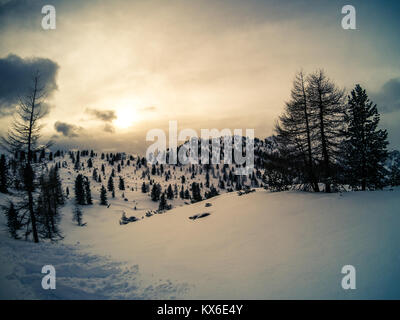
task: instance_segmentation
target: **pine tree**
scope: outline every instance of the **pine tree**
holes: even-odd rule
[[[171,200],[174,198],[174,194],[171,186],[170,184],[167,189],[167,197],[170,201]]]
[[[110,176],[107,184],[107,190],[111,192],[115,190],[114,188],[114,184],[112,176]]]
[[[101,188],[100,199],[100,205],[104,205],[107,206],[108,204],[107,196],[107,192],[103,184]]]
[[[178,188],[177,184],[174,184],[174,194],[173,194],[176,199],[178,196]]]
[[[188,189],[186,189],[184,194],[184,198],[186,199],[190,199],[190,194]]]
[[[125,190],[125,185],[124,180],[120,175],[119,177],[119,190]]]
[[[84,185],[85,187],[85,196],[86,204],[88,205],[92,205],[93,203],[91,194],[90,183],[89,179],[85,177]]]
[[[82,212],[81,208],[77,205],[74,207],[73,216],[73,221],[76,221],[78,225],[78,226],[82,226]]]
[[[151,200],[156,202],[157,201],[160,199],[161,190],[161,186],[158,184],[154,184],[151,191]]]
[[[205,178],[206,178],[205,187],[208,188],[210,187],[210,176],[208,170],[207,170]]]
[[[141,192],[143,193],[147,193],[147,186],[145,182],[143,182],[141,188]]]
[[[75,181],[75,195],[76,203],[80,205],[85,205],[85,195],[84,182],[84,178],[82,174],[78,174]]]
[[[64,203],[64,198],[63,198],[61,182],[59,179],[57,172],[57,167],[53,167],[46,173],[42,174],[39,180],[40,190],[37,203],[37,211],[38,231],[41,237],[51,239],[62,238],[62,237],[59,231],[58,224],[60,219],[59,212],[59,206]]]
[[[49,171],[49,178],[52,190],[53,193],[58,205],[63,205],[65,201],[64,196],[62,184],[59,174],[58,170],[58,166],[53,166]]]
[[[74,168],[75,170],[79,170],[80,168],[80,155],[79,151],[77,151],[76,162],[75,160]]]
[[[400,166],[397,164],[393,163],[390,167],[390,169],[389,182],[391,186],[399,186],[400,184]]]
[[[167,202],[165,198],[165,193],[162,193],[160,200],[159,206],[159,210],[161,211],[166,209],[167,207]]]
[[[97,182],[98,180],[98,174],[97,169],[96,167],[93,171],[92,175],[92,179]]]
[[[357,84],[348,97],[347,111],[345,117],[348,127],[345,133],[346,140],[344,142],[346,170],[350,185],[356,188],[360,188],[364,191],[368,188],[382,188],[384,184],[385,172],[384,163],[388,155],[387,146],[387,130],[377,129],[380,120],[380,116],[377,110],[377,106],[370,101],[366,92],[361,86]]]
[[[192,202],[195,202],[202,201],[202,197],[200,191],[200,187],[198,183],[194,182],[192,184]]]
[[[5,209],[5,213],[7,220],[7,227],[11,237],[15,239],[19,239],[18,232],[17,234],[18,231],[21,227],[21,223],[19,222],[18,213],[14,206],[13,202],[10,201],[8,208]]]
[[[8,169],[5,156],[3,153],[0,158],[0,192],[3,193],[7,193],[8,191]]]

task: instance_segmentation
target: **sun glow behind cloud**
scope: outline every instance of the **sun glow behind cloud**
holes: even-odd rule
[[[122,129],[126,129],[133,125],[133,123],[138,121],[138,113],[137,113],[135,108],[133,107],[129,107],[125,106],[117,109],[117,119],[113,120],[116,127]]]
[[[139,115],[135,107],[130,103],[125,103],[123,104],[117,108],[116,113],[117,117],[113,122],[113,123],[117,128],[122,129],[126,129],[130,127],[135,123],[139,121]]]

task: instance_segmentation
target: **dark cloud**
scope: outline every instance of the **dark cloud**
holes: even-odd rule
[[[79,135],[80,128],[78,126],[71,124],[70,124],[63,122],[57,121],[56,123],[55,121],[54,127],[57,132],[62,133],[63,136],[68,137],[78,137]]]
[[[36,19],[36,25],[40,26],[41,16],[41,1],[19,0],[10,0],[0,4],[0,28],[5,27],[11,24],[15,24],[17,23],[21,26],[28,27],[32,27]]]
[[[379,92],[371,95],[372,100],[378,105],[378,110],[382,113],[388,113],[400,110],[400,78],[391,79],[384,84]]]
[[[42,86],[45,86],[46,90],[49,95],[55,90],[57,89],[56,78],[58,66],[54,61],[44,58],[28,58],[24,59],[14,54],[11,54],[4,58],[0,58],[0,115],[6,115],[12,113],[13,110],[18,102],[18,97],[27,92],[32,85],[32,77],[38,70],[40,73],[40,81]]]
[[[0,0],[0,30],[12,27],[30,29],[36,29],[41,30],[41,22],[44,15],[41,11],[43,6],[48,5],[52,5],[56,8],[57,12],[62,12],[63,15],[73,13],[77,10],[82,10],[86,7],[102,1],[100,0],[90,0],[86,1],[76,0],[54,0],[50,1],[46,0]]]
[[[116,112],[113,110],[101,110],[88,108],[84,111],[88,114],[91,115],[96,119],[104,122],[105,123],[103,129],[106,132],[110,133],[114,133],[115,129],[111,122],[117,118]]]
[[[93,116],[97,119],[106,122],[110,122],[116,119],[117,117],[116,112],[113,110],[100,110],[87,108],[85,112]]]

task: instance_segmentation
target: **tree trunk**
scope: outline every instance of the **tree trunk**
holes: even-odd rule
[[[324,123],[323,107],[322,103],[321,92],[319,92],[319,100],[320,104],[319,106],[320,128],[321,140],[322,148],[322,152],[324,164],[325,186],[325,190],[326,194],[331,192],[330,180],[329,182],[330,175],[329,154],[328,154],[326,141]]]
[[[33,186],[34,180],[33,182],[34,177],[32,173],[32,178],[31,185],[28,189],[29,209],[32,227],[34,242],[37,243],[39,242],[39,239],[37,231],[36,220],[33,204],[33,196],[32,192]],[[28,137],[28,165],[32,171],[31,164],[32,157],[31,146],[32,133],[33,119],[36,99],[37,87],[37,85],[38,79],[36,75],[35,80],[35,84],[34,91],[32,99],[32,105],[29,130]]]
[[[311,140],[310,133],[309,120],[307,106],[307,97],[305,92],[303,75],[301,73],[301,79],[302,89],[304,104],[304,111],[306,126],[307,141],[308,157],[308,162],[310,181],[314,192],[319,192],[319,188],[318,183],[314,174],[312,155],[311,146]]]
[[[33,238],[35,243],[39,243],[39,239],[36,224],[36,218],[34,213],[33,202],[33,197],[32,192],[30,189],[28,192],[28,203],[31,221],[32,226]]]

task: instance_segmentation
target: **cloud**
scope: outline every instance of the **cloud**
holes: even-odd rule
[[[79,133],[78,133],[81,129],[81,128],[75,125],[66,123],[64,122],[57,121],[56,123],[55,121],[54,127],[57,132],[62,133],[63,136],[72,138],[73,137],[78,137],[79,135]]]
[[[115,132],[115,127],[110,123],[117,118],[116,112],[113,110],[101,110],[88,108],[84,111],[88,114],[92,115],[96,119],[101,121],[105,123],[103,130],[104,132],[113,133]]]
[[[394,112],[400,110],[400,78],[391,79],[384,84],[379,92],[371,95],[373,101],[377,103],[379,111],[383,113],[389,113]]]
[[[97,119],[106,122],[111,122],[117,118],[116,112],[113,110],[100,110],[87,108],[85,112],[93,116]]]
[[[44,6],[50,4],[52,5],[64,15],[76,12],[77,8],[80,10],[96,2],[101,2],[98,0],[81,1],[77,0],[54,0],[50,1],[46,0],[0,0],[0,30],[12,27],[28,29],[41,29],[41,22],[44,15],[41,11]]]
[[[111,125],[112,124],[106,123],[104,127],[104,131],[106,132],[113,133],[115,132],[115,128]]]
[[[42,86],[45,86],[46,90],[49,95],[55,90],[57,89],[56,79],[58,68],[58,64],[49,59],[43,58],[25,58],[25,59],[13,54],[9,54],[6,58],[0,58],[0,115],[10,115],[17,104],[19,96],[26,93],[32,85],[32,78],[35,72],[40,71],[40,81]]]
[[[11,0],[9,1],[4,1],[0,5],[0,29],[6,27],[11,24],[20,23],[27,27],[32,27],[34,18],[35,16],[37,21],[40,21],[41,15],[41,9],[39,1],[19,0]]]

